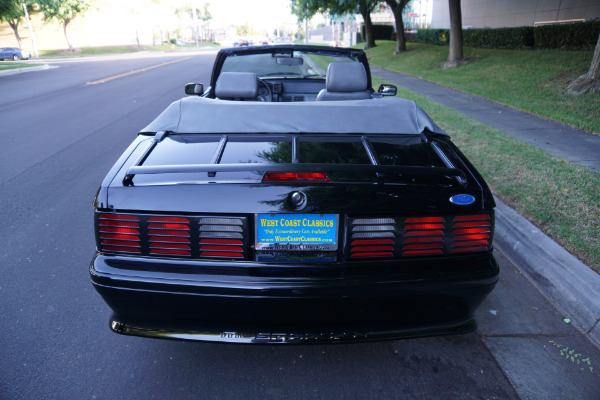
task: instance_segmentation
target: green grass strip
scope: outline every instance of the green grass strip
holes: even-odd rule
[[[0,71],[4,70],[8,70],[21,68],[25,68],[39,66],[44,65],[42,64],[35,64],[25,63],[5,62],[0,62]]]
[[[526,50],[485,49],[465,47],[464,52],[468,62],[455,68],[445,70],[441,68],[448,55],[448,47],[416,43],[407,43],[408,51],[394,56],[395,41],[377,41],[377,46],[366,51],[370,63],[394,70],[410,74],[526,111],[580,129],[600,134],[600,95],[586,95],[578,97],[561,95],[560,92],[573,80],[588,71],[594,51]]]
[[[541,149],[465,116],[406,89],[398,88],[398,96],[417,102],[452,139],[481,173],[494,193],[587,265],[600,273],[600,174],[557,157]],[[386,82],[373,76],[373,87]]]
[[[208,42],[198,46],[191,44],[187,44],[183,46],[179,46],[172,44],[164,44],[153,46],[145,46],[139,47],[135,45],[113,46],[86,47],[77,49],[74,51],[70,51],[66,49],[52,50],[46,50],[40,51],[40,56],[45,57],[67,57],[82,56],[103,55],[114,54],[133,53],[143,51],[169,51],[185,49],[188,50],[193,50],[194,48],[213,47],[220,45],[217,43],[208,43]]]

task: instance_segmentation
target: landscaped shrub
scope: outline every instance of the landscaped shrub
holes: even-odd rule
[[[417,42],[419,42],[437,45],[448,45],[449,39],[449,29],[417,29]]]
[[[565,24],[543,25],[534,28],[535,44],[535,48],[540,49],[553,49],[584,50],[594,49],[600,33],[600,21],[594,19],[593,21]]]
[[[594,19],[593,21],[565,24],[557,24],[534,27],[529,26],[506,28],[479,28],[463,30],[463,44],[466,46],[486,48],[513,49],[533,48],[540,49],[593,50],[600,34],[600,21]],[[418,29],[417,34],[417,42],[439,45],[448,45],[451,32],[447,29]]]
[[[525,27],[499,28],[485,28],[469,29],[463,30],[463,44],[466,46],[486,48],[515,49],[528,48],[533,48],[535,44],[534,41],[534,27],[523,26]]]

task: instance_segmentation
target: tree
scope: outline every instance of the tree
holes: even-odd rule
[[[194,0],[185,2],[183,7],[176,8],[175,12],[180,19],[184,16],[188,17],[192,22],[192,29],[194,38],[197,42],[200,37],[200,33],[198,25],[198,21],[202,21],[200,22],[204,29],[206,23],[212,18],[209,9],[210,4],[206,3],[199,7]]]
[[[365,44],[364,49],[372,48],[376,46],[375,41],[373,35],[372,27],[372,23],[370,15],[375,7],[379,2],[379,0],[358,0],[358,9],[364,20],[365,26]]]
[[[79,15],[84,13],[89,9],[92,0],[42,0],[38,3],[40,6],[40,10],[43,12],[45,21],[57,20],[63,24],[63,31],[70,51],[75,51],[69,39],[67,29],[70,22]]]
[[[590,67],[587,73],[582,75],[571,83],[564,89],[563,94],[573,95],[577,96],[587,93],[593,94],[596,93],[600,93],[600,35],[599,35]]]
[[[18,44],[18,47],[22,47],[22,40],[20,36],[18,31],[18,27],[22,19],[25,15],[23,7],[23,1],[17,0],[0,0],[0,22],[7,22],[13,31]],[[33,6],[29,1],[25,1],[29,13],[33,12]]]
[[[386,0],[386,4],[390,7],[393,13],[395,21],[396,29],[396,49],[395,54],[399,54],[401,52],[406,51],[406,42],[404,32],[404,26],[402,16],[404,9],[410,0]]]
[[[449,56],[443,68],[455,68],[463,58],[462,31],[462,18],[460,0],[449,0],[450,24],[450,31]]]
[[[370,16],[371,13],[380,0],[291,0],[292,9],[292,13],[302,19],[311,17],[317,13],[323,13],[327,12],[332,15],[342,15],[350,12],[355,13],[360,13],[364,19],[365,25],[365,49],[371,48],[376,46],[372,31],[372,22]]]

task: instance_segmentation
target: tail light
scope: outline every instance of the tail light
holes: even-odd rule
[[[100,248],[103,251],[110,251],[139,254],[141,253],[140,232],[139,219],[136,215],[103,213],[99,215],[98,225]]]
[[[489,214],[476,214],[474,215],[415,217],[357,218],[349,218],[348,229],[348,239],[349,254],[352,259],[365,258],[391,258],[415,256],[429,256],[487,251],[491,249],[493,236],[493,216]]]
[[[191,256],[190,235],[190,222],[188,218],[182,217],[158,216],[150,216],[148,219],[148,232],[149,254],[154,255],[172,255]]]
[[[420,218],[408,218],[404,220],[404,238],[402,248],[402,255],[406,256],[413,255],[436,255],[443,254],[444,228],[445,219],[442,217],[422,217]]]
[[[452,234],[451,253],[469,252],[486,251],[491,244],[492,226],[491,216],[486,214],[459,216],[453,218]]]
[[[248,255],[249,239],[247,217],[178,216],[108,213],[97,213],[97,243],[99,251],[112,253],[135,254],[143,256],[169,256],[193,258],[213,258],[246,259]]]
[[[215,218],[209,217],[207,218],[200,218],[199,223],[199,244],[200,256],[209,257],[244,258],[243,235],[243,221],[238,218]]]
[[[397,236],[397,227],[394,218],[356,218],[351,221],[351,258],[370,257],[393,257],[395,240]]]

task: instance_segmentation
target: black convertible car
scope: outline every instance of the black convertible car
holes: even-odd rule
[[[361,50],[306,46],[228,48],[219,51],[208,90],[200,84],[185,85],[189,96],[175,102],[140,132],[106,176],[95,199],[96,253],[89,268],[93,285],[112,309],[111,329],[122,334],[161,338],[246,343],[313,343],[375,340],[467,332],[475,329],[474,311],[495,286],[499,270],[492,254],[495,203],[485,181],[449,138],[416,103],[395,97],[396,88],[388,84],[372,90],[368,61]]]

